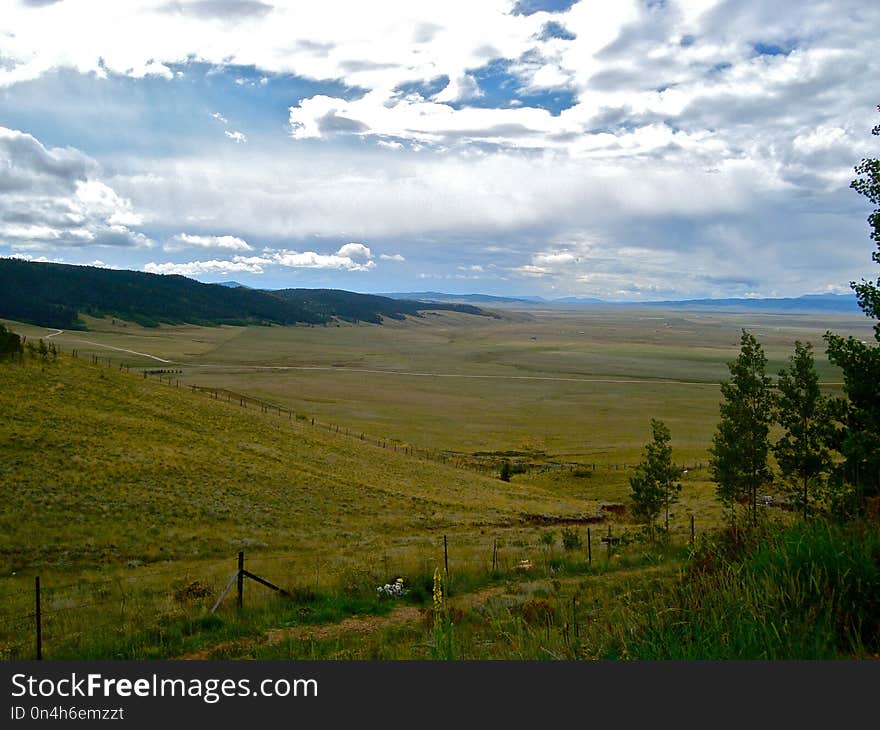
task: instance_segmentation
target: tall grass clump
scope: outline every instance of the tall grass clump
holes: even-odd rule
[[[621,633],[609,649],[613,655],[645,659],[826,659],[867,657],[880,651],[880,530],[863,524],[837,525],[820,519],[786,528],[776,527],[748,533],[730,531],[700,546],[678,584],[666,598],[651,603],[636,629]]]

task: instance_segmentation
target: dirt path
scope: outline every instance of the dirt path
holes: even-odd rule
[[[177,657],[183,660],[201,660],[210,659],[219,653],[245,651],[251,647],[276,645],[288,639],[311,640],[320,640],[353,634],[370,634],[390,626],[421,622],[424,618],[425,610],[414,606],[399,605],[387,616],[348,617],[337,623],[288,627],[268,630],[264,634],[220,643]],[[495,586],[479,591],[461,596],[450,600],[455,607],[467,608],[482,604],[492,598],[503,594],[506,589],[502,586]]]
[[[81,343],[112,350],[137,355],[158,361],[167,364],[175,364],[174,361],[169,360],[150,354],[113,346],[91,341],[80,339],[69,339],[70,342]],[[65,333],[65,330],[58,330],[50,334],[46,335],[45,340]]]
[[[268,630],[263,634],[219,643],[179,656],[178,660],[203,660],[215,658],[219,654],[233,653],[240,654],[252,648],[276,645],[290,639],[313,641],[329,639],[346,635],[368,635],[391,626],[423,622],[431,607],[421,608],[400,604],[385,616],[348,617],[337,623],[288,627]],[[449,602],[454,608],[467,609],[486,604],[492,600],[508,593],[508,586],[496,585],[474,592],[452,597]],[[652,565],[621,569],[615,577],[623,579],[642,574],[657,573],[669,567]],[[543,587],[550,579],[542,577],[536,577],[519,585]],[[582,582],[584,576],[573,576],[562,579],[562,583]]]
[[[399,606],[386,616],[349,617],[337,623],[308,626],[299,626],[268,630],[264,635],[224,642],[177,657],[183,660],[203,660],[213,658],[216,654],[231,651],[242,651],[252,647],[267,645],[275,645],[287,639],[318,640],[349,634],[368,634],[389,626],[422,621],[422,610],[413,606]]]

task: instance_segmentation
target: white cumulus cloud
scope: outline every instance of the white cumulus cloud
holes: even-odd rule
[[[253,250],[252,246],[239,237],[227,235],[219,236],[193,235],[182,233],[175,236],[163,246],[163,250],[170,252],[193,248],[218,249],[236,251],[249,251]]]
[[[30,134],[0,126],[0,234],[12,249],[27,250],[87,246],[150,247],[153,241],[136,229],[144,223],[144,216],[134,208],[130,199],[119,194],[99,178],[99,166],[93,159],[74,149],[48,148]]]
[[[258,274],[263,273],[263,268],[258,264],[251,264],[240,261],[222,260],[195,261],[180,263],[162,263],[150,262],[144,265],[143,270],[148,273],[163,274],[174,274],[191,277],[207,274],[247,273]]]

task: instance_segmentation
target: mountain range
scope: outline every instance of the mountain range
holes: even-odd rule
[[[509,297],[480,294],[456,294],[429,291],[425,292],[383,293],[385,297],[426,302],[465,302],[477,304],[496,305],[516,304],[523,305],[562,306],[581,306],[600,305],[610,307],[657,307],[762,311],[817,311],[822,312],[857,313],[861,312],[855,294],[809,294],[798,297],[776,298],[739,298],[676,300],[663,300],[632,302],[611,301],[585,297],[566,297],[550,299],[536,296],[520,297]]]

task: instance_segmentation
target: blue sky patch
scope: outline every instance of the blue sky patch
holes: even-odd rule
[[[495,59],[484,66],[467,71],[478,83],[482,95],[463,101],[450,104],[457,109],[466,107],[489,108],[506,108],[512,106],[522,106],[542,108],[554,115],[577,104],[577,97],[572,91],[562,88],[555,88],[543,90],[526,90],[522,88],[521,79],[510,70],[516,63],[508,59]]]
[[[514,15],[521,15],[528,16],[543,11],[552,13],[565,12],[578,2],[578,0],[517,0],[511,12]]]
[[[559,22],[555,21],[548,21],[544,25],[537,39],[545,41],[554,38],[564,40],[571,41],[576,39],[576,35]]]
[[[757,42],[752,46],[756,54],[773,56],[780,55],[786,55],[790,54],[794,47],[794,44],[786,44],[785,46],[769,43]]]
[[[403,96],[407,96],[413,94],[417,94],[426,99],[430,98],[441,91],[448,85],[450,80],[447,75],[441,75],[427,81],[414,81],[401,84],[394,89],[395,93]]]
[[[253,141],[262,136],[282,137],[287,135],[288,107],[316,94],[325,94],[351,100],[363,96],[364,90],[335,81],[315,81],[287,74],[264,74],[251,67],[235,66],[216,67],[201,62],[168,66],[175,74],[173,80],[151,75],[138,79],[111,73],[104,79],[70,70],[55,71],[35,81],[22,82],[0,92],[0,125],[29,132],[49,146],[72,146],[99,157],[124,151],[128,154],[143,152],[154,156],[180,153],[204,142],[214,143],[223,137],[224,130],[240,131]],[[225,125],[210,117],[216,112],[228,121]]]

